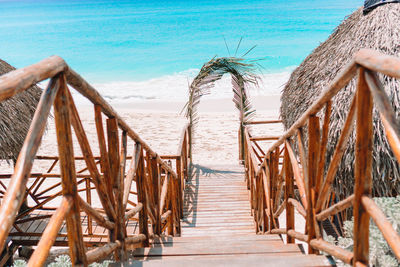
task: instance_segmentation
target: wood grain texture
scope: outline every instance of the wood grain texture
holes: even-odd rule
[[[60,163],[60,167],[62,178],[62,192],[64,196],[71,196],[73,200],[73,204],[66,219],[68,232],[68,240],[70,251],[71,262],[74,264],[87,264],[85,250],[83,242],[79,203],[76,178],[72,136],[71,131],[71,126],[67,91],[68,89],[65,82],[65,78],[62,74],[60,77],[60,88],[54,102],[54,114]]]

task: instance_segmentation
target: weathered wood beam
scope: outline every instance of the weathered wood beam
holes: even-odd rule
[[[47,87],[43,92],[34,115],[28,132],[20,152],[7,190],[2,200],[2,204],[0,208],[0,251],[4,248],[5,241],[14,221],[20,206],[21,206],[25,192],[27,181],[32,168],[33,160],[38,150],[50,111],[50,110],[60,86],[59,76],[54,77],[56,78],[51,79]],[[4,81],[4,76],[0,76]]]
[[[372,115],[373,103],[371,94],[365,80],[364,69],[360,68],[358,72],[357,97],[357,123],[356,132],[355,155],[355,163],[354,174],[355,178],[354,193],[355,197],[354,202],[354,235],[354,262],[359,262],[368,265],[369,259],[369,225],[370,217],[361,203],[362,195],[371,195],[372,185],[372,156],[373,132]]]
[[[42,235],[42,236],[27,265],[28,267],[37,266],[43,266],[57,237],[57,235],[61,227],[66,216],[73,204],[73,199],[69,196],[65,196],[62,200],[59,207],[52,216]]]
[[[68,242],[70,250],[70,255],[72,264],[80,264],[87,265],[85,250],[83,239],[81,223],[79,203],[77,191],[77,187],[74,156],[73,145],[73,141],[71,131],[71,125],[69,107],[67,91],[68,89],[66,84],[64,75],[59,77],[60,87],[54,102],[54,114],[58,147],[60,162],[60,168],[62,176],[62,181],[63,195],[70,195],[73,200],[73,204],[70,210],[69,214],[66,218],[68,237]]]

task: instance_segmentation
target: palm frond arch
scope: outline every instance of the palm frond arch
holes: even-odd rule
[[[214,58],[204,64],[199,72],[192,82],[189,87],[189,98],[184,108],[186,109],[185,116],[189,121],[191,138],[193,135],[194,128],[199,119],[197,110],[202,96],[210,94],[211,90],[214,86],[216,81],[220,80],[225,74],[230,74],[233,94],[233,101],[239,113],[240,131],[243,131],[243,125],[254,116],[255,110],[251,105],[248,93],[249,86],[259,86],[259,78],[255,73],[255,66],[246,62],[243,58],[229,57],[222,57],[220,58]]]

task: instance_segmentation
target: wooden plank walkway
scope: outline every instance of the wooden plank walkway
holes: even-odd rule
[[[304,255],[297,244],[285,245],[278,235],[256,235],[251,211],[248,192],[244,180],[243,166],[210,166],[206,167],[195,165],[192,178],[187,184],[185,193],[184,218],[182,224],[182,237],[166,237],[154,240],[150,248],[139,248],[133,252],[128,262],[124,263],[124,266],[202,266],[210,265],[215,266],[250,266],[255,265],[282,266],[331,266],[327,258],[323,256],[309,255]],[[115,266],[121,266],[121,263],[116,263]]]

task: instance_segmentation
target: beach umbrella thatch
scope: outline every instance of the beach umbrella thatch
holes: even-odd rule
[[[286,128],[290,127],[318,97],[323,89],[332,81],[339,72],[350,60],[357,51],[363,48],[373,49],[391,55],[400,56],[400,4],[392,3],[390,4],[380,5],[363,15],[363,8],[358,9],[341,23],[327,40],[318,46],[295,70],[283,90],[281,98],[281,117]],[[375,109],[374,114],[373,189],[373,195],[378,196],[393,196],[400,193],[400,170],[399,165],[392,153],[384,132],[384,128]],[[327,152],[329,162],[343,126],[356,86],[356,80],[354,79],[334,97],[331,118],[330,141]],[[354,185],[353,164],[355,159],[354,150],[355,134],[349,140],[348,147],[340,166],[334,184],[335,190],[340,198],[350,195],[353,191]],[[389,97],[397,116],[400,117],[400,82],[395,79],[378,75]]]
[[[34,113],[42,92],[38,86],[33,86],[27,90],[7,100],[0,102],[0,159],[6,160],[9,162],[15,160],[17,158],[26,136]],[[2,75],[16,69],[4,61],[0,60],[0,75]]]

